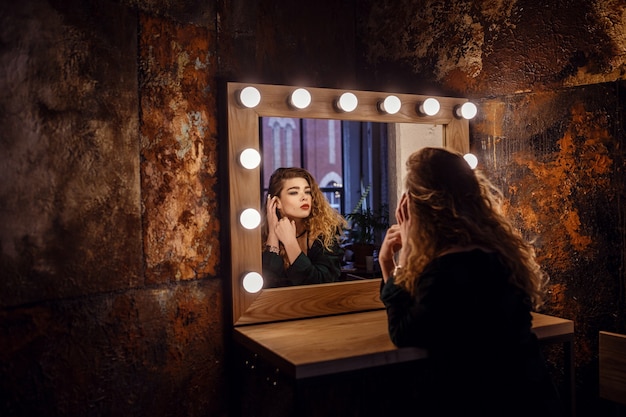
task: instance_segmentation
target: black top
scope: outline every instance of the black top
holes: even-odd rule
[[[546,411],[557,415],[558,396],[551,381],[536,337],[531,329],[532,323],[531,308],[526,296],[507,282],[509,273],[496,253],[477,250],[452,253],[437,258],[427,265],[418,281],[414,297],[394,283],[392,277],[381,287],[381,298],[387,309],[390,338],[398,346],[414,346],[426,348],[429,353],[423,407],[429,407],[439,415],[458,413],[465,415],[473,411],[481,415],[524,416]]]
[[[308,250],[307,256],[302,252],[291,265],[285,269],[283,259],[280,255],[267,251],[262,253],[263,276],[266,283],[265,288],[299,285],[315,284],[339,281],[341,274],[341,262],[344,255],[344,251],[338,244],[333,247],[331,252],[325,249],[323,243],[317,238]]]

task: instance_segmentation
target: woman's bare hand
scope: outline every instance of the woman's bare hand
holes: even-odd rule
[[[295,221],[291,220],[291,222],[288,218],[284,217],[277,221],[275,228],[275,233],[281,243],[286,246],[293,244],[297,245],[296,232],[296,226]]]
[[[401,228],[398,224],[394,224],[387,230],[380,249],[378,258],[384,280],[386,283],[395,266],[394,257],[396,252],[400,251],[402,247],[402,243]]]
[[[267,218],[268,230],[267,244],[271,246],[278,246],[279,240],[276,234],[276,228],[279,221],[278,217],[276,213],[277,207],[277,196],[268,196],[266,204],[266,214]]]
[[[411,215],[410,206],[409,208],[410,201],[409,197],[405,192],[401,198],[396,211],[396,216],[400,229],[401,243],[401,247],[407,247],[407,242],[412,222]],[[398,265],[402,266],[406,264],[406,251],[402,251],[399,256]]]

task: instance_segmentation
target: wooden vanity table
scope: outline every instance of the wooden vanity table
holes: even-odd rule
[[[248,358],[253,357],[259,372],[264,367],[269,382],[265,399],[272,398],[272,392],[277,393],[284,389],[293,390],[288,395],[282,394],[280,400],[287,409],[284,415],[318,415],[313,408],[320,405],[315,398],[309,398],[304,391],[308,389],[319,390],[320,386],[332,386],[333,376],[340,376],[341,381],[349,383],[366,378],[368,369],[381,378],[407,378],[399,375],[403,368],[414,374],[419,366],[419,361],[427,357],[427,352],[417,348],[396,348],[389,339],[385,309],[372,311],[238,327],[234,329],[234,340],[247,351]],[[566,399],[568,415],[574,415],[574,368],[573,345],[574,325],[573,321],[543,314],[533,314],[533,329],[542,343],[564,343],[564,367],[569,398]],[[358,411],[358,405],[351,404],[351,399],[346,399],[346,410]],[[374,387],[373,396],[380,395],[380,387]],[[272,384],[288,385],[272,390]],[[287,397],[293,402],[289,407],[284,402]],[[402,385],[408,389],[407,380],[403,380]],[[365,407],[373,412],[371,404]],[[384,401],[379,396],[375,401]]]

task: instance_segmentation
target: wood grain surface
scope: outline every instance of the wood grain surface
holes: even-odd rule
[[[415,348],[397,348],[390,340],[387,327],[387,317],[385,309],[372,311],[300,320],[243,326],[239,326],[234,329],[234,339],[251,351],[264,357],[284,372],[297,379],[323,375],[415,360],[427,357],[426,350]],[[533,314],[533,329],[540,340],[573,337],[574,329],[573,321],[557,317],[540,314]]]

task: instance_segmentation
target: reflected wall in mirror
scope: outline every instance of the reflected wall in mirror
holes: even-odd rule
[[[384,124],[388,133],[388,173],[389,205],[392,211],[400,191],[402,182],[403,161],[413,148],[436,145],[452,148],[464,153],[469,152],[469,126],[467,120],[455,117],[454,108],[468,101],[462,98],[438,97],[440,108],[436,114],[427,117],[419,108],[429,96],[422,95],[394,94],[400,101],[400,110],[393,114],[382,112],[381,103],[390,93],[350,90],[357,102],[356,108],[349,112],[339,110],[337,102],[346,90],[306,87],[310,101],[304,109],[292,105],[290,97],[295,90],[303,87],[237,83],[227,83],[229,192],[230,215],[229,219],[233,325],[241,325],[345,313],[384,308],[378,296],[379,280],[352,281],[294,287],[263,289],[250,293],[243,288],[244,278],[250,273],[257,274],[261,272],[261,237],[258,229],[249,229],[241,225],[240,216],[244,210],[252,208],[261,211],[261,167],[246,168],[238,161],[243,150],[251,148],[261,152],[259,128],[261,118],[319,119]],[[251,104],[241,99],[239,93],[247,87],[254,88]],[[355,149],[344,151],[354,155]]]

